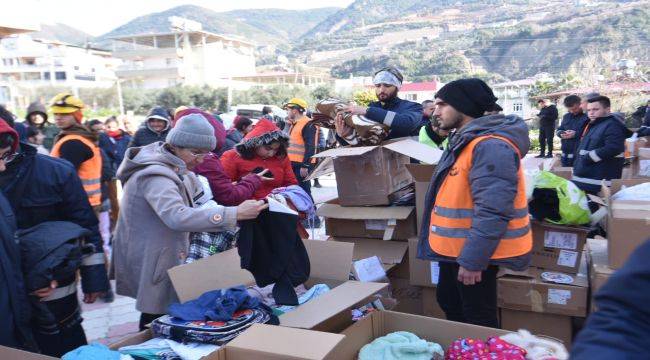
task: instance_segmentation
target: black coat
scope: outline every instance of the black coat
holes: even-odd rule
[[[538,115],[540,122],[540,127],[550,128],[554,128],[556,126],[556,122],[558,118],[558,111],[556,105],[550,105],[543,108],[539,111]]]
[[[557,132],[557,136],[560,137],[561,133],[567,130],[571,130],[575,131],[575,137],[570,139],[561,139],[561,147],[562,153],[567,154],[574,154],[575,151],[579,143],[580,136],[581,136],[584,129],[589,120],[586,114],[582,113],[574,115],[568,111],[563,117],[561,124],[558,128]]]
[[[168,128],[160,133],[157,133],[150,129],[146,125],[138,129],[132,138],[127,147],[139,147],[149,145],[149,144],[161,141],[165,141],[170,129]]]
[[[30,328],[30,309],[24,284],[21,268],[20,255],[15,235],[16,227],[15,218],[10,205],[4,196],[0,194],[0,237],[0,315],[0,345],[36,351]]]
[[[288,305],[298,305],[298,300],[294,288],[308,280],[310,272],[310,265],[309,258],[304,245],[297,232],[298,216],[264,210],[255,220],[242,221],[238,242],[238,251],[241,258],[241,268],[249,270],[253,275],[258,286],[262,287],[274,283],[273,294],[277,304]]]

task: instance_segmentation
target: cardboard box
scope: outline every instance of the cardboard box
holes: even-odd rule
[[[501,321],[501,326],[503,330],[517,331],[520,329],[525,329],[536,335],[541,335],[559,340],[569,349],[572,342],[572,336],[573,332],[572,325],[572,318],[569,316],[550,314],[546,314],[524,311],[520,311],[508,309],[500,309]]]
[[[425,287],[436,287],[438,282],[439,270],[438,262],[422,260],[417,258],[417,252],[418,238],[412,238],[408,240],[409,248],[409,263],[410,283],[413,285]]]
[[[583,261],[583,272],[577,275],[552,272],[531,267],[525,272],[515,272],[502,268],[498,280],[498,306],[502,308],[540,313],[582,317],[587,315],[588,292],[589,284],[586,269],[586,262]],[[548,274],[559,276],[565,279],[570,279],[571,283],[564,283],[550,282]]]
[[[279,316],[281,326],[329,331],[339,331],[349,325],[351,321],[350,309],[365,302],[375,294],[389,286],[382,283],[348,281],[350,266],[352,261],[354,244],[330,241],[304,240],[305,246],[309,255],[311,266],[311,277],[305,284],[308,288],[318,283],[324,283],[330,286],[332,290],[290,312]],[[190,264],[181,265],[168,270],[171,281],[181,302],[191,300],[210,290],[227,288],[244,284],[248,285],[255,284],[251,273],[240,268],[240,259],[236,248],[197,261]]]
[[[288,359],[315,360],[334,359],[333,352],[337,345],[344,339],[344,335],[309,330],[289,328],[262,324],[254,324],[232,341],[211,354],[202,358],[204,360],[253,360],[262,359],[279,360]],[[146,341],[152,338],[152,331],[148,330],[133,335],[109,346],[113,350],[117,350],[123,346],[136,345]]]
[[[444,311],[440,307],[437,301],[437,288],[431,287],[422,287],[423,316],[445,319],[446,317]]]
[[[597,292],[609,279],[614,272],[614,270],[609,267],[608,256],[608,241],[605,239],[588,239],[586,248],[587,260],[589,267],[589,275],[591,291],[591,303],[590,308],[592,312],[596,310],[594,299],[594,296]]]
[[[36,353],[29,352],[9,347],[4,346],[0,346],[0,359],[5,360],[56,360],[57,358],[52,357]]]
[[[552,173],[558,176],[568,180],[571,180],[573,173],[573,168],[571,167],[555,167],[554,169],[550,171]]]
[[[612,200],[611,196],[619,191],[624,186],[632,186],[648,182],[650,179],[635,179],[619,180],[612,180],[611,188],[603,187],[602,192],[606,200],[609,210],[607,218],[607,231],[609,242],[608,252],[609,260],[609,266],[614,269],[622,267],[632,253],[636,248],[647,240],[650,235],[650,202],[646,201],[628,200]]]
[[[358,353],[362,347],[377,338],[398,331],[408,331],[423,339],[440,344],[445,349],[455,340],[466,337],[486,339],[491,336],[499,336],[508,333],[507,331],[472,325],[453,322],[445,320],[389,311],[381,311],[373,313],[357,322],[342,332],[345,337],[339,344],[334,352],[336,359],[347,360],[357,359]]]
[[[582,254],[589,230],[588,228],[571,226],[558,225],[533,220],[531,221],[533,240],[533,244],[531,265],[538,268],[569,273],[574,274],[578,272],[580,266]]]
[[[411,139],[400,139],[386,142],[379,146],[349,147],[342,147],[325,151],[314,155],[315,158],[332,158],[333,162],[327,162],[318,166],[312,173],[312,177],[321,176],[335,170],[339,198],[341,206],[369,206],[388,205],[397,198],[396,192],[413,182],[412,178],[405,166],[413,158],[429,164],[436,164],[440,158],[442,151],[420,143]]]
[[[416,235],[415,207],[409,206],[375,207],[344,207],[334,202],[329,202],[324,204],[318,209],[317,215],[325,217],[326,227],[326,234],[332,237],[359,238],[371,238],[387,240],[405,240]]]
[[[417,230],[419,232],[421,227],[424,211],[426,195],[432,178],[435,171],[435,165],[423,164],[406,164],[407,169],[413,178],[415,185]]]

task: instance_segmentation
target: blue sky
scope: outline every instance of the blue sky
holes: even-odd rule
[[[305,9],[334,6],[339,7],[346,7],[354,0],[239,0],[235,1],[213,0],[20,0],[12,2],[11,11],[4,12],[0,19],[10,15],[16,21],[23,21],[28,24],[60,22],[79,29],[95,36],[102,34],[137,17],[148,13],[162,11],[179,5],[192,4],[202,6],[217,11],[225,11],[237,9],[273,8],[292,9]]]

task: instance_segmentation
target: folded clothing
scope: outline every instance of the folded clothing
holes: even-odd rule
[[[409,332],[398,331],[376,339],[361,348],[358,359],[363,360],[437,360],[444,358],[444,352],[441,346],[438,344],[426,341]]]
[[[203,294],[197,299],[188,301],[182,304],[178,303],[171,304],[168,309],[168,314],[179,319],[188,321],[203,320],[227,321],[232,319],[234,313],[238,310],[259,308],[262,305],[257,298],[251,297],[243,286],[226,289],[209,291]]]
[[[199,359],[210,354],[220,348],[216,345],[197,343],[192,342],[184,343],[177,342],[173,340],[157,337],[137,345],[128,346],[120,348],[119,351],[122,354],[133,356],[139,359],[149,359],[156,360],[160,359],[169,360],[175,359],[186,360],[190,360]]]
[[[491,337],[486,341],[468,338],[455,340],[448,349],[445,355],[445,360],[490,360],[494,359],[505,360],[525,360],[527,351],[517,346],[511,344],[497,337]]]
[[[517,332],[504,335],[500,337],[505,342],[515,345],[526,350],[526,359],[531,360],[569,360],[569,354],[564,345],[557,341],[551,339],[538,337],[525,330],[520,330]]]
[[[130,357],[122,356],[119,352],[110,350],[109,348],[102,344],[97,343],[93,343],[93,344],[81,346],[63,355],[62,358],[64,360],[83,360],[94,359],[117,360],[122,360],[133,359]]]
[[[281,315],[281,314],[295,310],[296,306],[291,306],[287,305],[281,306],[276,304],[272,292],[273,285],[268,285],[268,286],[261,288],[257,286],[252,286],[247,289],[250,295],[258,298],[263,303],[273,309],[275,314]],[[294,288],[298,298],[299,306],[316,298],[330,290],[329,286],[325,284],[317,284],[308,289],[302,284]]]

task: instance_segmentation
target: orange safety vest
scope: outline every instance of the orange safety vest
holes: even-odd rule
[[[296,123],[291,127],[289,139],[289,146],[287,150],[288,157],[291,162],[295,162],[302,163],[304,160],[305,150],[305,142],[303,137],[302,132],[305,126],[311,121],[308,117],[304,116],[296,121]],[[317,147],[318,143],[319,131],[318,127],[316,127],[316,131],[314,139],[314,146]],[[309,160],[313,164],[315,164],[317,159],[313,158]]]
[[[88,197],[91,206],[97,206],[101,205],[101,182],[102,160],[99,147],[94,143],[85,137],[78,135],[66,135],[54,145],[51,152],[51,156],[60,158],[60,148],[66,141],[73,140],[78,140],[91,149],[94,157],[82,163],[77,171]]]
[[[474,148],[480,142],[489,138],[496,138],[504,141],[512,146],[521,157],[518,149],[510,140],[503,137],[491,135],[485,135],[473,139],[462,151],[444,180],[436,196],[433,210],[430,217],[431,225],[429,236],[429,245],[435,253],[449,257],[459,257],[471,228],[474,209],[474,202],[472,198],[469,176],[471,170]],[[523,255],[531,251],[532,247],[532,234],[529,221],[529,215],[525,189],[525,178],[521,166],[518,172],[517,192],[514,202],[514,218],[509,221],[507,230],[490,259],[498,259],[510,258]]]

